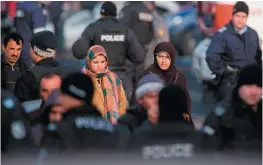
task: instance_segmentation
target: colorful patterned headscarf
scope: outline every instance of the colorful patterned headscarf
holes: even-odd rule
[[[106,112],[106,119],[111,121],[113,119],[118,119],[119,115],[120,99],[119,93],[120,94],[122,88],[122,84],[121,81],[117,75],[109,70],[107,66],[105,72],[97,74],[91,71],[89,68],[91,60],[95,58],[100,55],[103,55],[106,59],[107,61],[107,55],[105,50],[102,46],[96,45],[95,45],[91,47],[90,48],[86,57],[87,67],[82,69],[82,72],[94,78],[100,78],[101,80],[101,85],[103,93],[104,99],[104,105]]]

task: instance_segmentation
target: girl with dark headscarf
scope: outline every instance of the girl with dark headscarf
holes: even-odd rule
[[[183,73],[180,72],[174,65],[176,57],[176,51],[173,45],[169,42],[160,42],[156,47],[154,51],[154,62],[149,68],[144,71],[143,75],[150,74],[148,73],[153,74],[152,73],[156,74],[161,78],[162,78],[167,85],[170,84],[175,84],[179,85],[185,90],[187,99],[187,110],[190,115],[191,113],[191,100],[188,89],[187,88],[187,84],[186,79]]]

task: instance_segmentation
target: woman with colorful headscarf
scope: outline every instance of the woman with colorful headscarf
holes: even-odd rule
[[[101,45],[95,45],[90,48],[86,57],[86,68],[82,68],[82,72],[92,78],[95,88],[92,103],[100,112],[105,119],[115,124],[117,123],[117,119],[121,116],[126,113],[127,100],[125,94],[120,78],[114,73],[109,70],[108,65],[108,58],[105,50]]]

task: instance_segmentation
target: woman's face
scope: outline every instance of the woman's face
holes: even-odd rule
[[[90,66],[90,70],[91,70],[95,73],[97,73],[95,74],[104,73],[108,64],[106,58],[102,55],[100,55],[91,60],[90,64],[89,68]]]
[[[171,60],[168,54],[163,52],[161,53],[158,55],[157,55],[156,59],[157,57],[157,61],[159,68],[160,66],[160,69],[164,70],[168,70],[171,64]]]

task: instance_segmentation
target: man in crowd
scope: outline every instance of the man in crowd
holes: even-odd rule
[[[255,30],[246,25],[249,13],[249,9],[246,3],[242,1],[238,1],[235,5],[233,9],[231,21],[216,32],[212,38],[212,41],[207,51],[206,61],[207,61],[209,67],[214,74],[216,74],[216,79],[215,81],[218,85],[218,91],[219,99],[224,101],[227,105],[231,99],[231,95],[232,91],[235,86],[239,71],[244,67],[251,64],[257,64],[259,56],[260,58],[262,53],[260,46],[259,39],[258,35]]]
[[[24,73],[17,81],[14,93],[18,98],[21,102],[33,100],[36,100],[40,98],[39,91],[39,83],[41,76],[42,76],[46,73],[54,71],[59,73],[63,76],[62,77],[68,73],[66,68],[62,67],[59,62],[54,59],[56,55],[57,40],[53,33],[49,31],[41,31],[43,32],[36,33],[31,40],[30,45],[31,43],[30,54],[33,61],[36,65],[31,68]]]
[[[147,120],[147,111],[150,109],[154,109],[159,106],[158,105],[158,98],[160,90],[164,87],[164,83],[157,75],[153,74],[150,74],[143,76],[139,81],[137,85],[135,95],[137,102],[136,104],[127,110],[127,113],[118,120],[118,124],[127,126],[129,129],[132,134],[143,122]]]
[[[10,33],[4,38],[4,42],[2,45],[3,54],[1,56],[1,88],[9,91],[13,93],[16,83],[17,80],[23,72],[25,72],[28,68],[27,64],[20,58],[21,53],[23,44],[24,43],[23,39],[19,34],[15,33]]]
[[[17,2],[16,10],[15,23],[16,30],[23,38],[25,42],[23,45],[23,48],[21,58],[25,61],[26,61],[28,65],[32,65],[32,61],[30,58],[30,44],[29,44],[31,37],[36,33],[45,30],[46,20],[46,15],[47,13],[45,9],[45,4],[49,3],[47,2],[40,2],[34,1],[36,2],[31,1],[33,2]]]
[[[227,107],[220,105],[217,106],[213,112],[208,115],[205,121],[203,126],[202,131],[211,136],[220,136],[218,137],[220,143],[218,147],[221,149],[234,148],[242,148],[246,150],[257,149],[261,150],[262,130],[262,69],[257,65],[249,65],[242,69],[236,87],[233,91],[232,99],[231,104]]]

